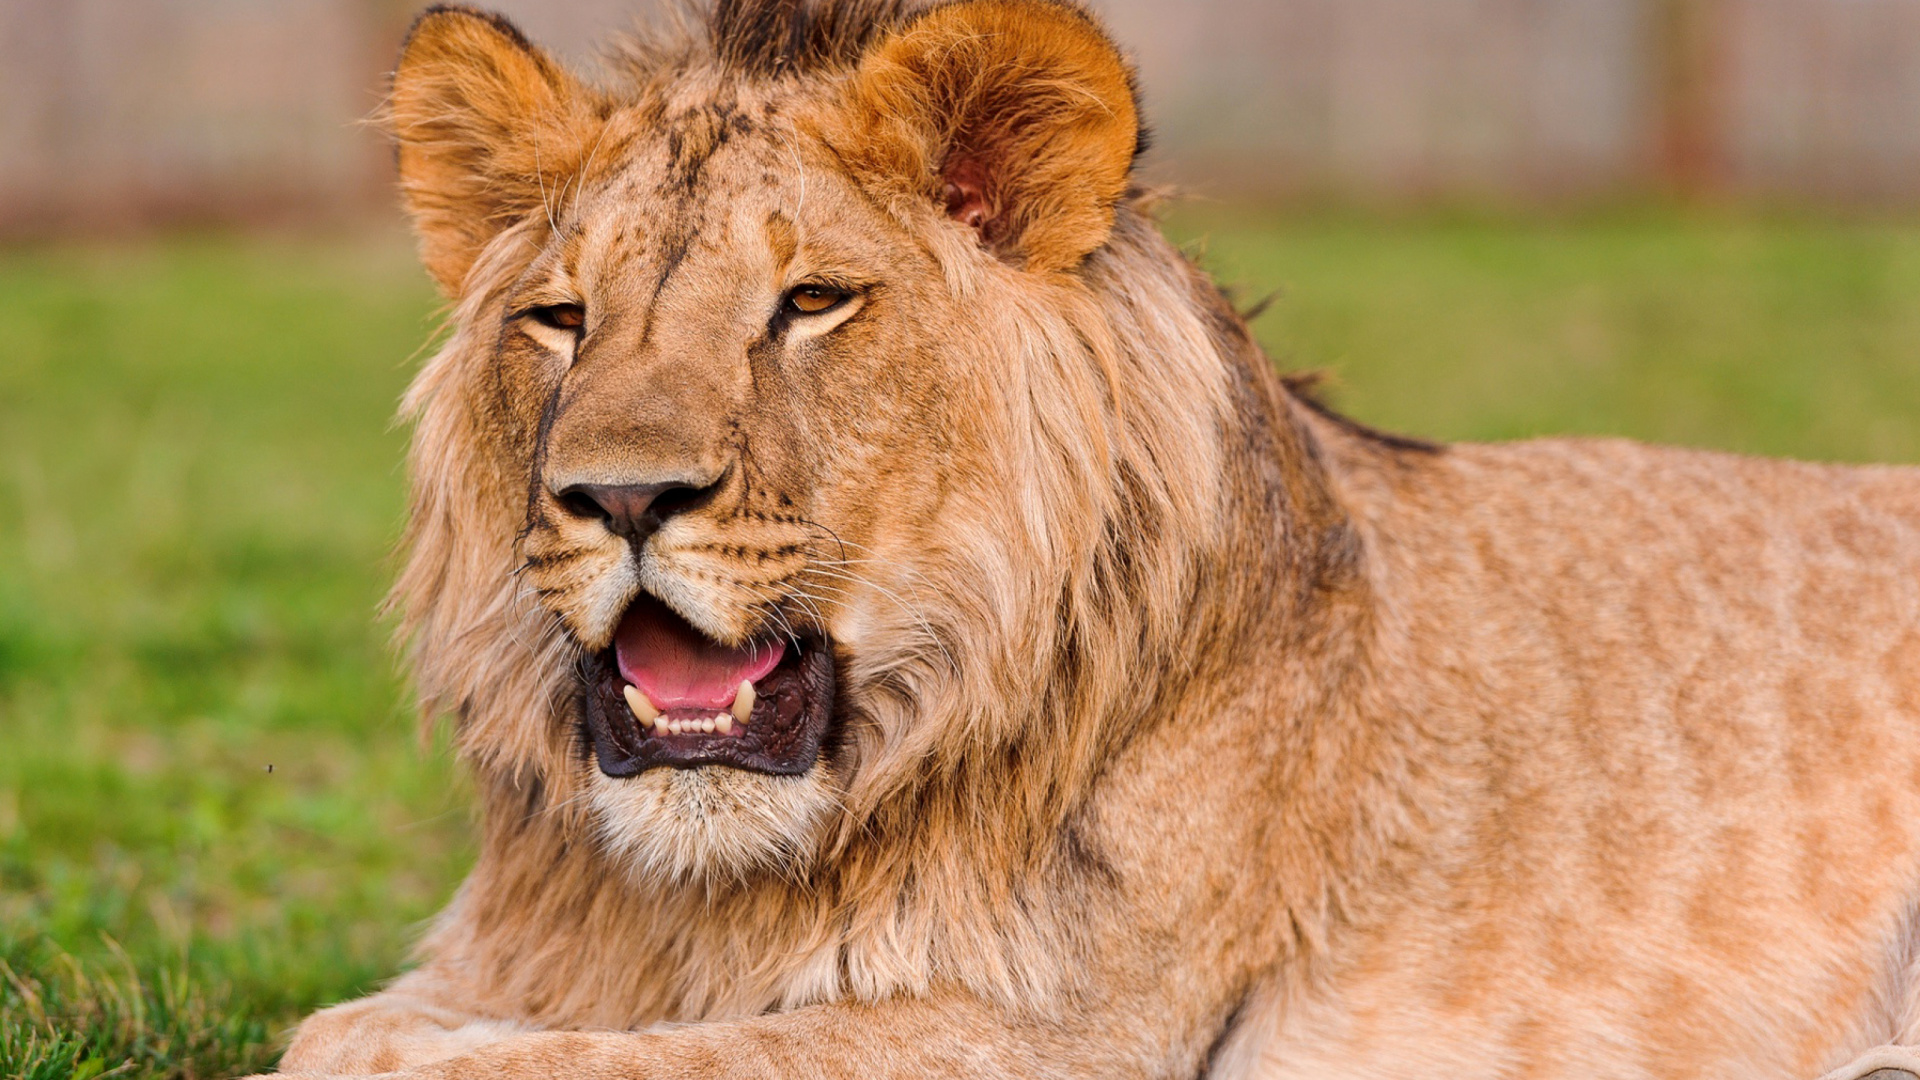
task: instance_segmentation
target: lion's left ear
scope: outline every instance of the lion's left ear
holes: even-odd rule
[[[1107,239],[1141,139],[1132,71],[1091,15],[1062,0],[961,0],[930,9],[870,47],[852,77],[845,125],[834,140],[863,179],[903,194],[935,200],[952,218],[976,229],[985,245],[1013,263],[1041,272],[1072,267]]]
[[[408,37],[394,76],[386,121],[397,142],[401,188],[421,239],[424,264],[449,296],[458,296],[467,274],[484,245],[512,222],[536,213],[551,214],[556,193],[565,191],[599,124],[592,93],[502,16],[455,5],[436,4],[419,17]]]

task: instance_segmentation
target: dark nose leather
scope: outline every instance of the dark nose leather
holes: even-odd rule
[[[704,489],[679,481],[668,481],[652,484],[618,485],[576,484],[559,491],[557,497],[562,506],[577,516],[600,519],[609,530],[637,545],[643,543],[673,515],[689,507],[707,493]]]

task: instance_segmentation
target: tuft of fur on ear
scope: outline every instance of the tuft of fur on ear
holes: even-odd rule
[[[1140,126],[1131,68],[1090,14],[1062,0],[960,0],[927,10],[869,48],[850,79],[848,104],[835,142],[864,181],[937,202],[952,218],[977,230],[984,244],[1008,261],[1039,272],[1071,268],[1107,240],[1139,146]]]
[[[535,211],[548,213],[575,173],[601,115],[593,94],[502,16],[463,7],[438,4],[422,13],[410,31],[393,78],[385,124],[397,141],[401,189],[421,240],[423,263],[448,295],[455,297],[482,247],[506,226]]]

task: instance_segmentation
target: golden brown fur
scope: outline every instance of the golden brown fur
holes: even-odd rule
[[[385,992],[303,1024],[283,1067],[312,1073],[459,1076],[1812,1077],[1876,1046],[1920,1039],[1914,948],[1920,885],[1920,472],[1780,463],[1606,441],[1432,448],[1370,433],[1325,412],[1277,378],[1214,287],[1163,240],[1126,184],[1139,139],[1129,72],[1088,16],[1050,0],[965,0],[916,13],[873,0],[737,0],[689,35],[633,44],[617,85],[588,89],[495,19],[440,9],[417,25],[396,76],[391,120],[427,266],[457,303],[453,336],[410,391],[415,502],[398,602],[427,711],[452,713],[486,808],[479,865],[422,947],[422,965]],[[721,642],[786,627],[831,630],[842,687],[827,752],[805,776],[778,777],[714,767],[608,778],[583,745],[575,669],[643,590]],[[672,474],[712,493],[634,552],[564,505],[566,484]],[[856,300],[826,321],[767,322],[785,288],[830,280]],[[524,313],[580,303],[588,325],[574,337]]]

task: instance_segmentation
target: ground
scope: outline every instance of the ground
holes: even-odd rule
[[[286,1030],[305,1010],[368,991],[404,964],[408,942],[450,892],[470,855],[468,797],[439,740],[420,737],[376,612],[402,510],[401,434],[389,422],[397,396],[436,325],[437,301],[397,232],[337,237],[194,237],[0,251],[0,1077],[220,1077],[270,1066]],[[1278,290],[1257,328],[1283,366],[1326,369],[1335,401],[1369,423],[1449,440],[1578,431],[1823,459],[1920,461],[1920,221],[1824,221],[1639,211],[1548,220],[1272,214],[1202,204],[1181,210],[1171,226],[1249,305]]]

